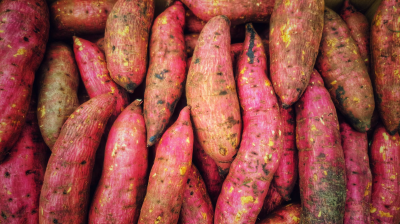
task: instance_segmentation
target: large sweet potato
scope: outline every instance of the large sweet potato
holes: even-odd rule
[[[186,86],[186,93],[187,103],[191,108],[191,115],[193,120],[195,132],[201,146],[216,162],[220,170],[220,174],[225,177],[228,172],[230,165],[237,151],[241,137],[241,121],[240,110],[233,73],[232,64],[230,53],[230,41],[229,30],[230,22],[228,18],[224,16],[217,16],[208,22],[201,33],[193,55],[188,74]]]
[[[119,0],[114,6],[107,20],[104,40],[105,42],[105,51],[108,69],[113,80],[129,92],[133,93],[134,89],[142,83],[146,73],[148,40],[154,15],[154,0],[140,0],[136,1],[126,0]]]
[[[94,163],[94,157],[107,122],[115,107],[115,97],[110,94],[102,94],[90,100],[79,107],[68,119],[63,126],[60,135],[55,144],[46,171],[43,186],[41,191],[39,209],[39,221],[42,224],[59,223],[85,223],[87,219],[87,213],[89,202],[89,193],[90,185]]]
[[[300,99],[295,105],[296,113],[296,143],[299,153],[299,180],[302,206],[301,223],[343,223],[346,195],[346,177],[344,156],[341,144],[338,119],[334,105],[321,77],[315,69],[311,75],[310,82],[304,93]]]
[[[270,43],[269,49],[271,62],[270,64],[271,78],[276,94],[279,96],[284,108],[288,107],[297,101],[301,96],[307,87],[318,53],[318,49],[321,39],[324,22],[323,12],[324,8],[324,0],[299,0],[295,1],[281,0],[276,0],[273,14],[271,18],[269,39]]]
[[[320,53],[318,56],[316,66],[321,74],[327,88],[336,107],[346,118],[350,125],[358,131],[363,132],[367,131],[370,127],[371,123],[371,119],[375,106],[373,91],[371,81],[366,67],[355,41],[354,41],[346,24],[339,15],[327,7],[325,10],[323,34],[320,47]]]
[[[267,217],[261,221],[257,222],[257,224],[298,224],[300,221],[301,208],[301,204],[299,203],[291,203],[275,211]]]
[[[50,43],[49,45],[44,58],[43,62],[40,67],[38,72],[40,81],[39,82],[39,93],[37,113],[40,130],[45,141],[51,150],[52,149],[60,133],[62,126],[67,119],[69,115],[71,115],[79,105],[78,95],[79,75],[78,69],[74,57],[73,51],[67,44],[60,42]]]
[[[271,184],[268,190],[268,192],[263,202],[263,205],[261,210],[258,216],[258,219],[263,219],[265,218],[272,212],[277,208],[282,205],[283,202],[285,201],[280,194],[274,184]]]
[[[1,113],[0,118],[0,161],[4,159],[8,152],[16,142],[25,123],[25,118],[28,111],[29,104],[31,97],[32,87],[35,76],[35,72],[38,68],[43,58],[49,33],[49,15],[46,0],[2,0],[0,4],[0,53],[1,57],[0,62],[0,109]]]
[[[238,72],[237,83],[240,103],[243,110],[243,133],[239,151],[230,168],[229,173],[223,184],[221,192],[217,202],[215,213],[215,223],[255,223],[260,212],[270,184],[278,166],[282,152],[282,124],[279,109],[278,101],[270,81],[268,80],[266,72],[267,66],[267,61],[262,41],[251,24],[246,24],[246,35],[243,47],[243,51],[238,61]]]

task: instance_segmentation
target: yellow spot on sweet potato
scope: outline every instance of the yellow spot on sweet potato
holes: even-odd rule
[[[327,175],[327,171],[323,171],[324,175]]]
[[[73,187],[69,187],[69,188],[66,193],[67,193],[67,194],[71,192],[72,188]]]
[[[380,211],[379,210],[379,215],[382,217],[390,217],[388,218],[393,217],[390,213],[391,212],[384,213],[386,212]]]
[[[46,114],[46,110],[44,104],[41,108],[39,106],[38,111],[38,113],[39,111],[41,115],[40,115],[42,119],[45,115]]]
[[[317,175],[315,173],[313,176],[315,181],[319,180],[318,179]]]
[[[314,126],[316,125],[312,125],[311,130],[314,131],[318,129]]]
[[[337,82],[337,80],[333,80],[335,81],[331,82],[331,85],[335,85]]]
[[[229,193],[232,193],[234,189],[232,186],[231,186],[229,190]]]
[[[290,4],[290,0],[285,0],[284,3],[284,5],[287,6],[285,7],[290,6],[291,2]]]
[[[241,203],[242,205],[253,202],[254,200],[255,199],[251,196],[245,196],[241,197]]]
[[[377,209],[375,207],[371,207],[370,209],[370,213],[375,213]]]
[[[179,168],[180,174],[181,176],[185,175],[186,171],[187,171],[187,167],[185,166]]]
[[[247,68],[245,66],[240,72],[240,74],[244,74],[244,72],[245,72]]]
[[[313,138],[310,138],[310,141],[313,142],[314,141]]]
[[[112,164],[109,168],[110,172],[111,171],[113,170],[113,166]]]
[[[12,108],[16,107],[16,104],[12,104],[11,108],[12,106]]]
[[[9,195],[13,194],[8,190],[7,189],[7,194]]]
[[[354,52],[352,53],[357,54],[357,51],[355,50],[352,51]]]
[[[3,18],[2,21],[5,22],[7,21],[7,18]]]
[[[269,146],[271,147],[274,146],[274,142],[270,139],[268,145]]]
[[[238,222],[241,218],[241,217],[243,214],[244,213],[248,212],[245,210],[241,211],[238,211],[235,217],[235,221]]]
[[[284,25],[280,28],[282,41],[285,43],[287,43],[286,47],[288,47],[290,44],[291,40],[289,25],[289,20],[288,23]],[[289,26],[288,27],[288,28],[285,27]]]
[[[186,140],[187,143],[190,144],[190,141],[189,136]]]
[[[155,221],[155,224],[158,224],[161,220],[162,219],[159,215]]]
[[[389,136],[385,133],[383,133],[383,136],[386,141],[389,140]]]
[[[161,23],[165,25],[166,23],[167,25],[167,17],[165,16],[160,19]]]
[[[300,222],[300,218],[290,213],[290,215],[293,221],[296,221],[294,222],[298,223]]]
[[[4,30],[0,30],[0,33],[4,33]]]
[[[396,179],[396,176],[395,175],[391,175],[390,178],[392,180]]]
[[[204,220],[207,220],[207,214],[202,212],[201,213]]]
[[[357,103],[360,102],[360,99],[356,97],[355,98],[354,96],[353,101]]]
[[[318,216],[319,217],[321,217],[321,213],[322,214],[320,210]]]
[[[265,80],[265,86],[271,86],[271,82],[270,84],[269,80]]]
[[[7,47],[12,48],[11,45],[7,45]]]

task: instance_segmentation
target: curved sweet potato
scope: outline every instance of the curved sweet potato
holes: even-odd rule
[[[287,205],[278,209],[261,221],[257,222],[257,224],[295,224],[300,223],[301,208],[301,204],[296,202]]]
[[[258,216],[259,219],[264,219],[272,212],[281,205],[284,201],[284,200],[278,191],[278,190],[275,186],[275,184],[271,184],[268,190],[268,192],[263,202],[263,205],[261,210]]]

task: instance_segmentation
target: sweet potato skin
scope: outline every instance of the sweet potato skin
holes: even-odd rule
[[[275,184],[271,184],[268,190],[268,192],[264,200],[262,208],[258,216],[258,219],[264,219],[272,212],[277,208],[285,201],[282,197],[278,190],[275,186]]]
[[[133,93],[134,89],[141,84],[146,74],[148,40],[149,38],[150,28],[152,24],[154,15],[154,0],[141,0],[137,1],[125,0],[118,0],[108,17],[106,25],[104,41],[105,41],[105,51],[107,62],[107,67],[113,80],[128,91],[128,92]]]
[[[318,49],[321,39],[324,22],[323,12],[324,8],[324,1],[318,0],[300,0],[296,1],[276,0],[275,3],[274,11],[271,17],[269,41],[271,79],[275,90],[285,108],[296,102],[301,96],[307,87],[318,53]]]
[[[146,122],[147,136],[147,145],[151,146],[160,139],[168,124],[171,116],[174,112],[176,106],[182,94],[184,87],[184,83],[186,79],[186,60],[185,43],[183,31],[183,27],[185,23],[185,10],[182,3],[178,1],[168,8],[156,18],[152,30],[150,42],[150,62],[146,80],[146,86],[144,96],[144,117]]]
[[[300,99],[295,105],[296,113],[296,144],[299,154],[299,159],[300,193],[302,204],[302,211],[300,223],[343,223],[343,219],[346,196],[346,181],[345,164],[343,152],[340,142],[340,138],[339,125],[336,110],[322,79],[318,72],[315,70],[311,75],[310,82],[304,93]]]
[[[326,7],[324,17],[324,25],[323,34],[320,47],[320,52],[318,56],[316,66],[322,77],[336,107],[346,118],[353,128],[360,132],[365,132],[370,128],[372,115],[375,107],[375,103],[371,81],[364,62],[346,24],[340,17],[340,16],[330,9]]]
[[[185,107],[180,113],[177,121],[170,127],[169,127],[160,140],[157,149],[155,161],[150,173],[146,196],[141,209],[139,220],[139,224],[157,223],[161,224],[166,223],[177,223],[179,219],[179,215],[183,199],[183,194],[185,190],[192,162],[193,144],[193,131],[190,119],[190,111],[189,107]]]
[[[237,84],[240,104],[242,108],[243,124],[243,133],[240,148],[232,164],[228,175],[223,184],[222,189],[217,202],[215,213],[215,223],[255,223],[258,215],[262,207],[262,203],[267,195],[268,189],[279,163],[282,151],[281,124],[281,118],[277,98],[270,82],[267,77],[267,61],[262,41],[251,24],[246,24],[246,35],[242,53],[238,61],[238,73]]]
[[[52,154],[48,163],[40,196],[39,211],[39,223],[83,223],[87,221],[87,213],[89,201],[89,192],[95,154],[98,147],[108,119],[111,115],[115,107],[115,98],[110,94],[102,94],[90,100],[79,107],[68,119],[63,126],[60,135],[53,148]]]
[[[201,33],[190,64],[186,85],[186,93],[187,103],[191,108],[191,116],[193,120],[195,133],[198,139],[200,144],[207,154],[214,159],[220,170],[220,174],[225,177],[228,172],[229,167],[238,148],[241,137],[241,121],[240,110],[233,73],[230,51],[229,20],[224,16],[216,16],[206,24]],[[211,54],[216,57],[210,57]]]
[[[371,223],[399,223],[400,219],[400,215],[399,180],[397,175],[400,171],[400,167],[399,163],[400,157],[400,137],[398,133],[392,136],[385,129],[382,125],[379,125],[374,132],[372,143],[370,150],[370,154],[372,178],[372,201],[370,210],[371,214]]]
[[[178,224],[213,224],[214,212],[213,206],[209,196],[207,192],[205,184],[199,172],[193,164],[190,169],[185,191],[183,195],[183,201],[179,219]]]
[[[298,224],[300,221],[301,208],[301,204],[295,202],[280,208],[261,221],[257,222],[257,224]]]
[[[370,205],[371,201],[372,175],[369,165],[368,146],[368,142],[367,133],[360,133],[351,128],[351,126],[345,122],[341,122],[340,127],[341,141],[345,159],[347,183],[346,187],[347,191],[344,219],[344,224],[353,223],[370,223]]]
[[[374,86],[375,98],[382,122],[391,135],[398,131],[400,127],[400,78],[398,74],[398,69],[400,65],[400,49],[398,31],[399,29],[397,20],[398,12],[395,11],[400,7],[400,2],[391,0],[383,0],[378,8],[373,20],[371,27],[371,47],[372,61],[371,76]]]
[[[0,4],[0,53],[1,57],[0,62],[0,72],[1,76],[0,81],[0,107],[1,111],[0,120],[1,125],[0,128],[0,161],[4,159],[8,152],[17,141],[25,121],[29,106],[35,74],[43,58],[49,33],[49,16],[47,4],[44,0],[3,0]]]
[[[45,141],[49,148],[52,149],[60,133],[62,126],[67,119],[69,115],[71,115],[79,105],[78,95],[79,77],[79,72],[74,57],[73,51],[67,44],[60,42],[55,42],[49,44],[45,57],[38,71],[39,77],[39,92],[37,113],[40,130]]]

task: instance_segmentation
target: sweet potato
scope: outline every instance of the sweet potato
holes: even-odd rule
[[[95,34],[103,33],[106,25],[107,18],[110,12],[117,0],[104,0],[100,1],[94,0],[57,0],[49,4],[50,14],[50,20],[52,27],[51,36],[56,39],[66,39],[70,38],[74,35]]]
[[[185,42],[185,50],[188,57],[192,56],[193,53],[198,41],[199,35],[198,33],[192,33],[194,34],[189,34],[184,36]]]
[[[269,48],[271,61],[270,65],[271,79],[276,93],[279,97],[285,109],[297,101],[301,96],[307,87],[318,53],[318,49],[321,39],[324,22],[324,1],[318,0],[300,0],[294,1],[280,0],[276,0],[275,3],[274,11],[271,17],[269,41],[271,46]]]
[[[237,79],[237,73],[239,72],[236,72],[237,68],[237,63],[242,52],[243,48],[243,43],[236,43],[231,45],[231,50],[232,67],[234,72],[235,80]]]
[[[114,6],[107,20],[104,41],[106,46],[104,46],[107,62],[107,67],[113,80],[128,91],[128,92],[133,93],[134,89],[142,83],[146,73],[148,39],[154,15],[154,0],[140,0],[136,1],[126,0],[119,0]]]
[[[105,42],[104,41],[104,37],[103,37],[99,39],[95,42],[98,48],[104,53],[105,48],[104,47]]]
[[[322,79],[318,72],[315,70],[311,75],[310,82],[304,93],[300,99],[295,105],[296,113],[296,143],[299,154],[299,180],[302,206],[301,223],[343,223],[346,195],[346,181],[345,162],[340,138],[339,125],[336,110]]]
[[[367,133],[361,133],[352,129],[350,125],[342,121],[340,124],[341,141],[344,154],[346,169],[347,186],[346,207],[345,205],[344,223],[370,223],[370,206],[371,200],[372,178],[371,171],[369,165]]]
[[[275,184],[271,184],[268,190],[268,192],[263,202],[263,205],[261,210],[258,216],[259,219],[264,219],[272,212],[277,208],[285,201],[280,194],[275,186]]]
[[[188,73],[186,88],[186,93],[187,103],[191,108],[191,116],[193,120],[195,132],[200,144],[207,154],[216,161],[221,175],[224,176],[228,173],[231,162],[238,149],[241,137],[241,122],[240,109],[238,100],[230,55],[230,41],[229,30],[230,22],[228,18],[224,16],[217,16],[208,22],[202,31],[195,49]]]
[[[115,107],[115,97],[110,94],[102,94],[90,100],[79,107],[68,119],[63,126],[60,134],[54,146],[46,171],[40,197],[39,220],[40,223],[83,223],[87,221],[87,213],[89,201],[89,193],[90,185],[94,163],[94,158],[108,119],[111,115]]]
[[[185,43],[183,31],[183,27],[185,22],[185,11],[182,3],[178,1],[168,8],[156,18],[152,30],[150,45],[150,62],[146,80],[146,86],[144,96],[144,118],[146,123],[147,135],[147,145],[152,146],[155,142],[159,140],[166,128],[172,114],[174,113],[175,107],[182,94],[186,77],[186,60]]]
[[[35,74],[43,58],[49,33],[49,15],[47,5],[45,0],[2,0],[0,4],[0,53],[1,57],[0,62],[0,109],[1,113],[0,118],[0,162],[5,158],[8,152],[16,142],[25,123],[25,119],[29,106]]]
[[[275,211],[266,218],[261,221],[257,222],[257,224],[295,224],[300,223],[301,205],[301,204],[296,202],[287,205]]]
[[[370,150],[370,154],[372,178],[372,201],[370,211],[371,219],[371,223],[399,223],[400,213],[399,182],[398,173],[400,173],[400,137],[397,132],[394,136],[390,136],[388,131],[380,124],[374,132],[372,143]]]
[[[103,171],[102,176],[98,185],[89,213],[89,223],[137,223],[140,211],[140,208],[144,198],[147,183],[148,153],[146,146],[146,135],[145,124],[140,105],[142,101],[136,100],[123,111],[114,123],[109,133],[106,147]]]
[[[207,192],[205,184],[196,167],[192,165],[189,171],[189,176],[187,181],[186,188],[183,195],[183,201],[179,219],[178,224],[213,224],[214,210],[209,196]]]
[[[373,91],[371,81],[364,62],[361,56],[355,41],[354,41],[346,24],[340,17],[340,16],[330,9],[326,7],[324,18],[324,25],[323,34],[320,47],[320,53],[318,56],[316,66],[322,77],[336,107],[346,118],[350,125],[358,131],[363,132],[367,131],[370,127],[371,123],[371,119],[375,106]]]
[[[78,98],[79,74],[77,66],[74,57],[73,51],[67,44],[60,42],[50,43],[46,52],[45,57],[38,71],[39,77],[39,92],[37,113],[40,130],[45,142],[50,149],[52,149],[60,133],[62,126],[67,119],[69,115],[71,115],[80,104]]]
[[[36,116],[36,99],[32,99],[28,114],[20,136],[17,142],[11,150],[9,155],[6,159],[0,166],[0,185],[2,186],[0,190],[0,211],[1,215],[0,220],[1,223],[10,223],[12,224],[27,223],[31,224],[38,223],[39,217],[39,196],[42,185],[48,157],[49,151],[41,136]]]
[[[398,13],[397,11],[400,7],[400,2],[392,0],[382,0],[382,1],[373,19],[371,30],[371,47],[372,61],[371,76],[374,86],[377,107],[383,123],[388,132],[392,135],[399,130],[400,126],[400,78],[399,74],[400,58],[398,55],[400,55],[399,32]]]
[[[266,73],[267,65],[266,57],[261,39],[256,32],[251,24],[246,24],[246,35],[243,47],[243,51],[238,61],[238,75],[237,82],[240,104],[243,110],[242,114],[243,118],[243,133],[239,151],[231,166],[229,173],[223,184],[221,192],[216,205],[215,214],[215,223],[255,223],[258,215],[262,208],[262,204],[267,194],[269,186],[278,167],[282,151],[281,125],[282,125],[278,102],[275,93]]]
[[[155,161],[150,173],[146,196],[141,210],[138,224],[159,223],[178,223],[179,216],[183,199],[183,195],[189,175],[189,171],[192,165],[193,141],[193,131],[190,119],[190,111],[189,107],[185,107],[180,113],[178,120],[166,131],[160,141],[157,149]]]

